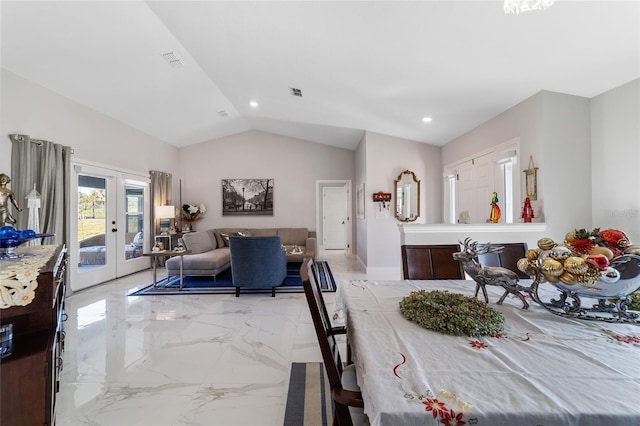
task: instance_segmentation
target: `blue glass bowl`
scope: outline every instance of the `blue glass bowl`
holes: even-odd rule
[[[53,234],[47,234],[41,233],[43,234],[35,234],[31,237],[15,238],[4,238],[0,237],[0,248],[14,248],[20,245],[33,239],[50,236]]]
[[[11,258],[20,257],[14,251],[14,249],[22,244],[34,239],[50,236],[54,234],[38,233],[32,230],[17,230],[11,226],[2,226],[0,229],[0,258]]]

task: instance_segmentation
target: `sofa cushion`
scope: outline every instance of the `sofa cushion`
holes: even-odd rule
[[[192,232],[184,234],[182,238],[185,245],[187,249],[192,251],[193,254],[201,253],[215,249],[217,246],[216,240],[212,239],[210,233],[206,231],[199,231],[197,232]]]
[[[196,270],[211,271],[219,269],[228,265],[230,261],[230,253],[229,248],[221,248],[196,254],[191,254],[183,256],[183,267],[184,271]],[[180,264],[180,258],[175,256],[167,259],[166,264],[167,271],[175,272],[179,270]]]
[[[308,228],[280,228],[277,230],[277,234],[280,238],[283,245],[305,245],[306,241],[309,236]]]

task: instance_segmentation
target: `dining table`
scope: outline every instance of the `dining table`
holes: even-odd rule
[[[501,287],[487,286],[490,307],[500,312],[504,319],[504,330],[496,334],[477,337],[455,336],[426,329],[406,319],[398,307],[401,300],[420,290],[438,290],[474,296],[475,280],[344,280],[338,288],[335,300],[337,317],[343,317],[359,386],[362,392],[365,410],[371,425],[477,425],[481,426],[560,425],[600,426],[605,425],[640,426],[640,328],[638,324],[596,321],[564,317],[553,313],[529,298],[530,306],[525,310],[521,301],[511,295],[500,305],[496,303],[504,292]],[[548,282],[538,287],[540,299],[557,297],[561,294]]]

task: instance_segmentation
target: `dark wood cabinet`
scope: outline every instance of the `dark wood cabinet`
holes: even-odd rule
[[[0,424],[9,426],[36,425],[54,425],[56,396],[59,386],[59,377],[63,364],[64,338],[64,322],[66,318],[64,311],[66,284],[65,276],[67,259],[65,246],[58,246],[49,260],[40,270],[37,280],[38,284],[33,301],[25,306],[14,306],[0,310],[0,325],[13,324],[13,335],[10,355],[0,361]]]

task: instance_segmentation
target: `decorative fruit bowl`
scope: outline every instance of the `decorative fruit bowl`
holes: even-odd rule
[[[538,241],[538,248],[528,250],[525,257],[518,262],[518,268],[532,277],[534,281],[532,287],[534,291],[532,295],[536,301],[559,315],[608,321],[632,321],[638,323],[639,313],[627,312],[626,304],[630,301],[629,295],[640,288],[640,247],[631,245],[623,232],[610,229],[601,231],[597,228],[592,231],[578,230],[567,233],[563,244],[559,244],[548,238],[543,238]],[[562,292],[560,300],[553,299],[549,302],[541,301],[537,291],[539,283],[548,282]],[[580,297],[596,299],[598,303],[591,308],[582,308]],[[609,317],[591,315],[592,312],[607,312]],[[566,301],[571,298],[571,303]]]
[[[21,257],[15,253],[14,249],[22,244],[34,239],[50,236],[54,234],[38,233],[30,229],[22,230],[17,230],[11,226],[0,227],[0,259],[13,258]]]
[[[596,298],[614,298],[625,297],[640,288],[640,256],[636,255],[626,254],[612,259],[606,271],[602,271],[600,276],[592,283],[584,283],[566,284],[562,282],[551,283],[562,291],[573,292],[583,297]]]

